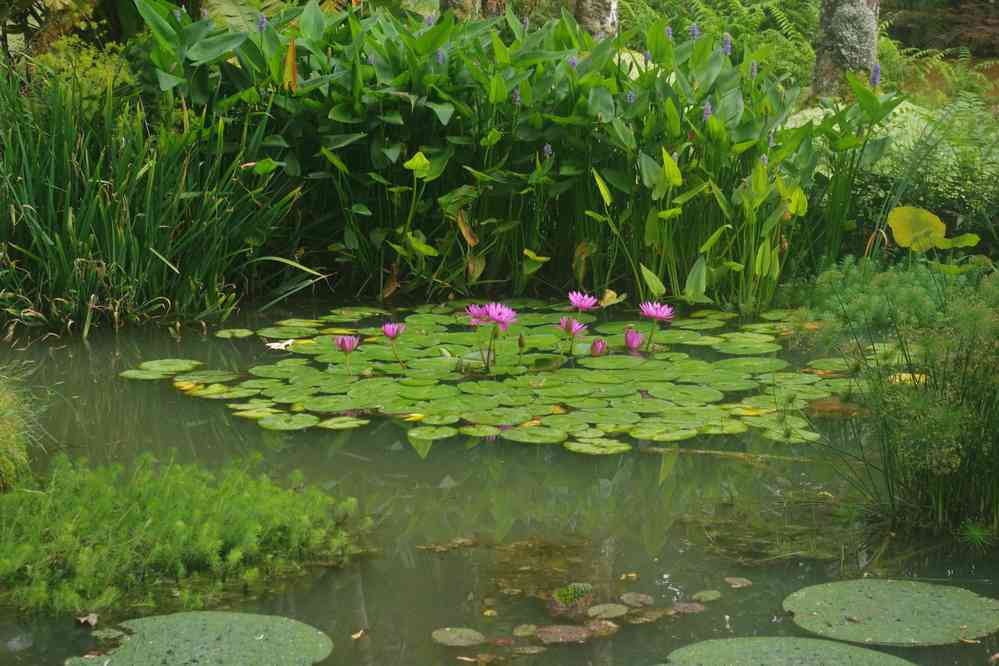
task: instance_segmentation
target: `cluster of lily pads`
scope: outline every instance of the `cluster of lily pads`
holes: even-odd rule
[[[377,307],[343,307],[314,319],[286,319],[259,330],[225,329],[215,334],[224,339],[262,338],[282,358],[241,371],[204,369],[197,360],[175,359],[151,360],[121,374],[129,379],[168,379],[189,396],[226,401],[236,416],[254,420],[264,429],[288,431],[315,428],[341,430],[366,426],[373,416],[395,417],[408,425],[408,438],[423,457],[434,441],[462,435],[528,444],[560,444],[570,451],[588,454],[622,454],[645,442],[676,442],[704,435],[733,435],[753,429],[772,441],[799,444],[819,439],[800,412],[810,401],[857,390],[843,359],[819,359],[800,372],[789,368],[789,362],[775,355],[783,349],[777,339],[788,330],[786,311],[768,311],[760,322],[733,326],[734,313],[703,309],[676,320],[670,307],[656,303],[641,304],[642,321],[597,318],[595,297],[574,293],[566,307],[528,300],[489,305],[461,302],[414,308],[401,318]]]
[[[890,654],[851,645],[907,647],[919,647],[974,642],[999,630],[999,602],[964,589],[906,580],[861,579],[810,586],[792,594],[783,601],[784,609],[799,627],[822,638],[788,636],[712,639],[674,650],[663,665],[725,664],[729,666],[810,664],[814,666],[850,664],[857,666],[904,666],[912,663]],[[691,601],[674,602],[669,608],[656,608],[653,595],[628,591],[613,601],[595,603],[593,586],[585,583],[574,583],[553,591],[547,604],[551,616],[568,618],[571,623],[546,625],[519,625],[513,628],[511,637],[488,638],[483,632],[470,628],[445,627],[432,632],[433,641],[454,648],[471,648],[488,644],[511,651],[513,655],[537,654],[554,645],[580,643],[612,636],[621,629],[621,624],[643,624],[707,611],[707,606],[723,597],[719,591],[709,590],[694,594]],[[725,578],[734,592],[753,584],[747,578]]]

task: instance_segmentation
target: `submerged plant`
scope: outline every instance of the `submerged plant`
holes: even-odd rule
[[[657,302],[644,302],[639,305],[641,316],[645,317],[651,320],[651,325],[647,345],[647,350],[652,350],[653,339],[658,326],[658,322],[663,321],[667,323],[673,320],[674,312],[673,307]]]

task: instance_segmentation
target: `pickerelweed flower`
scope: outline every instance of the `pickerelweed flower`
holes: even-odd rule
[[[444,50],[439,48],[436,52],[436,60],[439,65],[443,65],[446,61],[446,54]]]
[[[567,317],[561,317],[560,319],[559,328],[563,330],[569,337],[575,337],[586,330],[587,326],[573,318]]]
[[[625,344],[628,350],[633,353],[638,352],[642,344],[643,339],[643,335],[633,328],[630,327],[625,330]]]
[[[876,87],[879,85],[881,77],[881,68],[880,63],[875,63],[871,70],[869,82],[872,87]]]
[[[511,96],[511,101],[514,106],[520,106],[522,103],[522,99],[519,87],[513,89]]]
[[[668,40],[672,41],[673,39],[673,30],[671,26],[666,26],[665,29],[665,35]]]
[[[179,22],[181,21],[182,13],[183,12],[179,9],[175,9],[173,12],[174,18]]]
[[[768,146],[771,148],[775,147],[776,145],[775,131],[771,130],[768,135]]]
[[[592,357],[598,357],[606,354],[607,350],[607,344],[605,340],[601,338],[596,338],[591,344],[590,349],[590,353]]]
[[[755,79],[758,75],[759,66],[757,61],[751,61],[750,70],[750,75],[752,79]]]
[[[435,21],[435,16],[432,14],[430,14],[425,17],[424,18],[424,25],[428,27],[434,25]]]
[[[350,354],[360,345],[360,338],[356,336],[348,335],[336,336],[334,340],[336,346],[345,356],[348,375],[351,374],[350,363]]]
[[[643,52],[643,57],[644,63],[648,64],[652,59],[652,55],[650,51],[647,50]]]
[[[545,143],[542,148],[542,154],[545,159],[549,159],[549,158],[553,157],[554,152],[552,147],[550,143]]]
[[[568,298],[572,306],[580,312],[583,312],[594,309],[598,306],[598,299],[594,296],[587,294],[584,292],[570,291],[568,294]]]
[[[257,24],[257,30],[261,33],[265,31],[269,23],[267,17],[261,13],[258,17]]]
[[[376,61],[375,57],[372,53],[367,56],[367,64],[371,65],[375,65]]]
[[[692,23],[688,29],[690,37],[695,40],[698,39],[701,34],[701,31],[699,27],[696,23]]]
[[[732,52],[732,46],[733,46],[731,33],[726,32],[723,34],[722,47],[723,51],[726,56],[730,56]]]
[[[703,119],[706,123],[713,114],[713,109],[710,101],[705,101],[703,108]]]
[[[576,69],[578,65],[578,59],[574,56],[570,56],[568,60],[568,63],[572,69]]]
[[[673,308],[668,305],[657,302],[648,301],[640,303],[639,307],[641,316],[651,319],[651,326],[646,348],[651,352],[654,335],[658,327],[658,321],[670,322],[673,318],[674,314]]]
[[[629,90],[626,94],[626,102],[629,104],[634,104],[637,99],[637,94],[633,91]]]
[[[769,165],[769,159],[767,155],[763,154],[760,159],[764,167],[768,167]]]

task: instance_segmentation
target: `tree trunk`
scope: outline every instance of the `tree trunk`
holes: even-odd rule
[[[836,95],[842,90],[845,72],[858,70],[870,73],[877,60],[879,0],[822,0],[819,30],[815,44],[816,59],[813,80],[813,94],[819,96]]]
[[[595,38],[601,39],[616,35],[618,31],[618,8],[619,0],[575,0],[574,15],[581,27],[592,34]]]

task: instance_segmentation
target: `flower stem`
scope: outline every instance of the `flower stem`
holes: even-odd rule
[[[652,348],[654,335],[658,328],[657,321],[653,319],[651,323],[651,327],[647,343],[646,350],[650,352],[652,351]]]
[[[403,370],[405,370],[407,366],[400,357],[398,353],[395,341],[393,339],[390,343],[393,353],[396,359],[400,365]]]
[[[346,364],[347,372],[349,376],[352,376],[352,374],[350,362],[350,355],[349,353],[345,353],[345,360]]]

